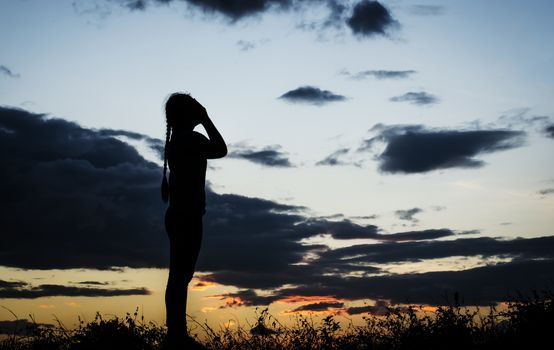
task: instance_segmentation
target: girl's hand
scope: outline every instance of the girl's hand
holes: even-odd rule
[[[206,110],[204,106],[203,106],[197,101],[196,100],[198,111],[197,110],[198,116],[198,120],[200,124],[204,125],[207,120],[209,120],[209,117]]]

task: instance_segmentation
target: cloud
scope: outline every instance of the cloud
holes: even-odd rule
[[[376,214],[373,214],[371,215],[357,216],[353,216],[350,218],[355,219],[360,219],[365,220],[372,219],[376,219],[380,216]]]
[[[225,304],[222,308],[230,307],[243,306],[261,306],[268,305],[276,299],[271,296],[262,296],[258,295],[255,291],[249,290],[239,290],[238,292],[221,295],[215,295],[214,297],[225,300]]]
[[[61,296],[68,296],[72,297],[76,296],[97,297],[117,296],[140,295],[148,295],[152,293],[149,290],[145,288],[118,289],[110,288],[101,288],[79,287],[59,285],[50,284],[46,284],[35,286],[25,283],[10,284],[5,281],[0,281],[0,298],[11,299],[33,299],[42,297]]]
[[[187,2],[207,13],[215,13],[223,15],[233,21],[236,21],[245,17],[256,15],[267,11],[271,9],[286,9],[293,4],[293,0],[251,0],[247,1],[235,0],[187,0]],[[165,0],[157,0],[161,2]]]
[[[544,130],[548,137],[553,138],[554,138],[554,125],[550,125],[548,126],[544,129]]]
[[[254,42],[242,40],[240,40],[236,43],[239,48],[240,51],[248,51],[253,49],[257,46],[256,45]]]
[[[280,289],[272,295],[274,301],[281,300],[285,301],[291,296],[335,296],[345,300],[383,299],[390,300],[390,304],[414,304],[449,305],[449,301],[443,297],[458,292],[466,305],[489,305],[509,300],[519,292],[523,294],[530,294],[533,290],[541,290],[551,282],[554,275],[554,259],[517,261],[493,265],[489,265],[458,271],[445,271],[421,273],[390,274],[356,277],[343,277],[335,275],[323,276],[319,274],[314,276],[306,275],[302,282],[293,287]],[[293,276],[292,280],[297,281]]]
[[[508,111],[496,120],[485,125],[483,127],[490,128],[519,129],[520,130],[530,130],[541,133],[548,133],[547,130],[549,125],[553,125],[554,121],[550,116],[532,114],[530,108],[517,108]],[[480,126],[479,120],[473,123],[478,126]]]
[[[156,152],[159,158],[163,160],[163,156],[165,145],[165,141],[147,136],[147,135],[142,134],[125,130],[103,129],[98,129],[100,130],[95,130],[100,137],[121,137],[136,141],[141,141],[145,143],[149,148]]]
[[[319,106],[329,103],[334,102],[342,101],[346,100],[346,96],[339,95],[327,90],[322,90],[316,87],[310,86],[303,86],[296,89],[288,91],[278,98],[285,100],[289,102],[298,103],[302,103],[311,104]]]
[[[196,9],[208,14],[219,15],[229,20],[233,23],[245,18],[255,16],[273,10],[285,10],[290,8],[298,1],[292,0],[251,0],[247,1],[239,0],[111,0],[118,3],[122,6],[132,11],[143,11],[152,5],[168,5],[172,3],[185,3],[192,8]]]
[[[457,235],[453,230],[442,228],[444,229],[430,229],[419,231],[413,231],[394,233],[395,234],[380,235],[377,239],[384,241],[389,241],[400,242],[407,241],[430,240]],[[457,234],[465,234],[463,232]],[[477,231],[471,233],[477,233]]]
[[[340,302],[320,302],[318,303],[314,303],[302,305],[290,311],[291,312],[314,311],[312,312],[327,311],[330,309],[344,308],[344,303]]]
[[[403,173],[407,174],[428,172],[434,170],[452,168],[475,168],[482,167],[485,163],[475,157],[481,154],[491,153],[523,146],[525,132],[499,129],[494,130],[463,130],[427,129],[421,125],[404,125],[388,126],[378,125],[372,129],[378,132],[377,136],[364,141],[359,151],[365,151],[371,149],[378,143],[385,144],[385,149],[375,157],[379,164],[379,169],[386,173]]]
[[[365,79],[369,77],[373,77],[380,80],[385,79],[403,79],[408,78],[417,72],[414,70],[366,70],[362,71],[353,74],[347,71],[342,71],[341,74],[350,77],[351,79],[360,80]]]
[[[317,162],[316,165],[325,165],[332,166],[343,165],[348,164],[342,160],[340,159],[349,152],[349,148],[343,148],[334,152],[325,158]]]
[[[281,151],[279,145],[265,147],[261,150],[257,150],[244,145],[234,145],[235,149],[230,152],[227,157],[247,160],[260,165],[271,167],[293,167],[294,165],[290,161],[287,154]]]
[[[260,17],[267,13],[283,13],[296,15],[300,17],[301,23],[296,27],[300,28],[321,31],[330,29],[340,31],[345,27],[349,27],[354,34],[360,38],[381,35],[388,36],[389,30],[399,25],[393,17],[390,11],[378,1],[363,0],[357,3],[341,0],[250,0],[246,1],[242,0],[107,0],[131,11],[144,11],[153,6],[165,6],[176,3],[185,4],[189,12],[200,12],[215,18],[223,18],[229,25],[254,17]],[[74,7],[78,13],[88,13],[97,10],[101,18],[112,12],[104,6],[98,6],[92,7],[88,4]],[[306,13],[319,13],[323,7],[326,15],[313,21],[305,19]]]
[[[80,281],[82,282],[77,282],[77,284],[90,285],[109,285],[109,283],[108,282],[92,281]]]
[[[100,22],[105,20],[112,12],[110,4],[111,0],[102,2],[98,1],[82,0],[74,0],[71,4],[74,12],[80,16],[87,16],[92,17],[92,21],[89,21],[89,23],[98,25]]]
[[[15,73],[10,69],[7,67],[3,65],[0,65],[0,75],[4,75],[10,78],[20,78],[20,74]]]
[[[506,240],[484,237],[476,238],[457,238],[459,232],[448,228],[386,233],[375,225],[360,225],[345,219],[335,221],[307,216],[306,208],[235,194],[219,194],[207,188],[207,212],[204,219],[204,240],[197,267],[205,280],[238,288],[238,293],[218,296],[228,305],[263,305],[293,297],[334,296],[335,300],[390,299],[394,302],[410,301],[432,303],[445,291],[456,290],[481,303],[504,300],[507,290],[526,290],[554,278],[554,237]],[[162,222],[165,207],[159,197],[160,167],[144,159],[128,144],[108,135],[127,133],[123,131],[102,131],[88,129],[67,121],[12,108],[0,107],[0,148],[9,151],[0,153],[3,170],[0,174],[0,220],[2,224],[2,244],[0,248],[0,265],[28,269],[78,268],[111,269],[119,266],[142,267],[167,267],[168,245]],[[143,288],[113,289],[91,283],[69,286],[48,284],[34,285],[19,281],[0,281],[0,298],[35,298],[55,295],[78,296],[146,295],[149,291]],[[415,262],[455,256],[479,259],[500,256],[511,262],[461,271],[447,271],[436,273],[390,274],[386,265]],[[353,241],[350,247],[331,249],[325,244],[306,244],[307,239],[322,236],[340,240],[367,239],[372,244]],[[437,240],[442,237],[456,238],[450,240]],[[260,296],[259,289],[267,292]]]
[[[545,196],[547,195],[554,194],[554,188],[548,188],[540,190],[537,192],[541,195]]]
[[[351,315],[361,314],[365,314],[367,313],[378,316],[383,316],[387,314],[391,305],[387,302],[382,300],[377,300],[374,305],[369,305],[357,307],[350,307],[346,309],[346,312]]]
[[[258,47],[267,43],[270,41],[268,38],[265,38],[254,41],[244,40],[237,40],[236,44],[239,50],[244,52],[252,50],[257,48]]]
[[[424,211],[420,208],[410,208],[412,209],[404,210],[399,210],[395,211],[395,215],[401,220],[412,221],[412,222],[416,222],[420,221],[413,216]]]
[[[132,146],[113,137],[105,136],[108,132],[88,129],[67,121],[12,108],[0,107],[0,147],[10,152],[0,152],[0,160],[5,170],[0,173],[0,205],[4,210],[0,211],[4,243],[0,247],[0,265],[31,269],[70,268],[85,268],[108,269],[114,266],[147,267],[167,267],[166,240],[162,221],[164,206],[159,199],[160,166],[145,160]],[[111,131],[117,135],[123,132]]]
[[[462,238],[454,240],[412,241],[399,243],[394,241],[380,244],[363,244],[327,251],[321,255],[321,263],[344,261],[347,256],[350,263],[380,264],[406,262],[420,262],[425,260],[461,256],[471,257],[479,256],[483,257],[510,256],[521,260],[550,259],[554,258],[554,252],[547,251],[554,245],[554,236],[543,237],[528,239],[521,238],[510,240],[497,239],[488,237],[470,238]],[[447,233],[448,229],[442,229]]]
[[[414,5],[409,6],[409,12],[415,15],[426,16],[435,16],[444,14],[446,10],[444,6],[438,5],[425,5],[418,4]]]
[[[319,294],[330,295],[340,294],[344,299],[358,300],[364,298],[390,300],[392,304],[405,303],[439,305],[449,304],[443,297],[458,292],[466,305],[489,305],[509,300],[520,291],[524,294],[531,294],[533,289],[540,290],[551,284],[554,273],[554,260],[550,259],[543,261],[515,261],[510,263],[491,265],[459,271],[446,271],[422,273],[411,273],[395,275],[385,275],[362,278],[353,277],[349,278],[336,278],[330,277],[321,284],[307,285],[296,289],[293,293],[298,293],[315,295]]]
[[[345,1],[339,0],[326,0],[327,7],[329,12],[327,18],[322,22],[321,28],[330,28],[328,27],[340,28],[344,23],[345,19],[345,15],[349,9],[348,5]]]
[[[402,95],[391,97],[389,101],[396,102],[407,102],[418,105],[427,105],[439,103],[439,99],[435,96],[431,94],[421,91],[418,92],[409,92]]]
[[[355,35],[359,37],[368,37],[376,35],[387,35],[387,31],[398,24],[398,23],[392,16],[389,10],[378,1],[362,0],[356,4],[353,8],[351,17],[347,19],[347,24]]]
[[[321,234],[329,234],[335,239],[343,240],[354,239],[376,239],[381,236],[379,235],[380,229],[374,225],[364,225],[364,226],[356,224],[346,219],[341,221],[329,221],[314,219],[307,219],[304,223],[308,231],[313,231],[312,235]]]
[[[0,288],[16,288],[27,285],[26,284],[26,282],[20,281],[8,281],[0,280]]]

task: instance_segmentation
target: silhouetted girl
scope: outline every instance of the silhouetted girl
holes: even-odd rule
[[[165,295],[168,336],[169,343],[178,345],[185,344],[190,340],[187,335],[186,320],[187,286],[193,275],[202,240],[202,221],[205,210],[205,178],[207,159],[221,158],[227,154],[227,147],[222,137],[208,116],[205,108],[188,94],[174,93],[168,99],[165,106],[167,130],[164,157],[163,179],[161,189],[163,201],[170,201],[165,216],[165,225],[170,243],[170,263],[169,276]],[[193,130],[198,124],[202,124],[210,139]],[[170,171],[168,183],[166,175],[168,164]]]

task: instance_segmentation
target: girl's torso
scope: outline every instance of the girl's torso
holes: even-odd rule
[[[207,162],[204,152],[205,145],[208,140],[200,133],[193,131],[179,132],[173,132],[169,145],[168,161],[170,172],[169,180],[170,194],[170,206],[176,209],[185,211],[185,214],[203,214],[205,211],[205,177]]]

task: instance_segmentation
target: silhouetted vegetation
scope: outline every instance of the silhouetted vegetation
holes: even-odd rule
[[[403,349],[523,349],[538,348],[542,344],[549,344],[551,333],[554,329],[553,292],[534,293],[531,297],[520,296],[500,310],[493,307],[484,312],[478,309],[462,307],[456,302],[452,306],[440,307],[435,312],[422,312],[418,307],[391,308],[385,316],[365,315],[363,324],[341,327],[335,316],[330,315],[315,323],[311,317],[297,316],[292,326],[284,326],[264,309],[259,312],[254,326],[246,328],[214,330],[205,324],[200,324],[190,333],[202,333],[203,343],[208,349],[234,350],[239,349],[297,349],[301,350],[362,349],[388,350]],[[134,313],[123,318],[113,317],[105,320],[99,313],[93,322],[86,323],[82,321],[76,330],[67,330],[61,324],[56,327],[45,327],[38,325],[26,336],[11,335],[0,343],[0,350],[70,349],[75,350],[102,349],[164,349],[165,328],[152,323],[146,323]]]

